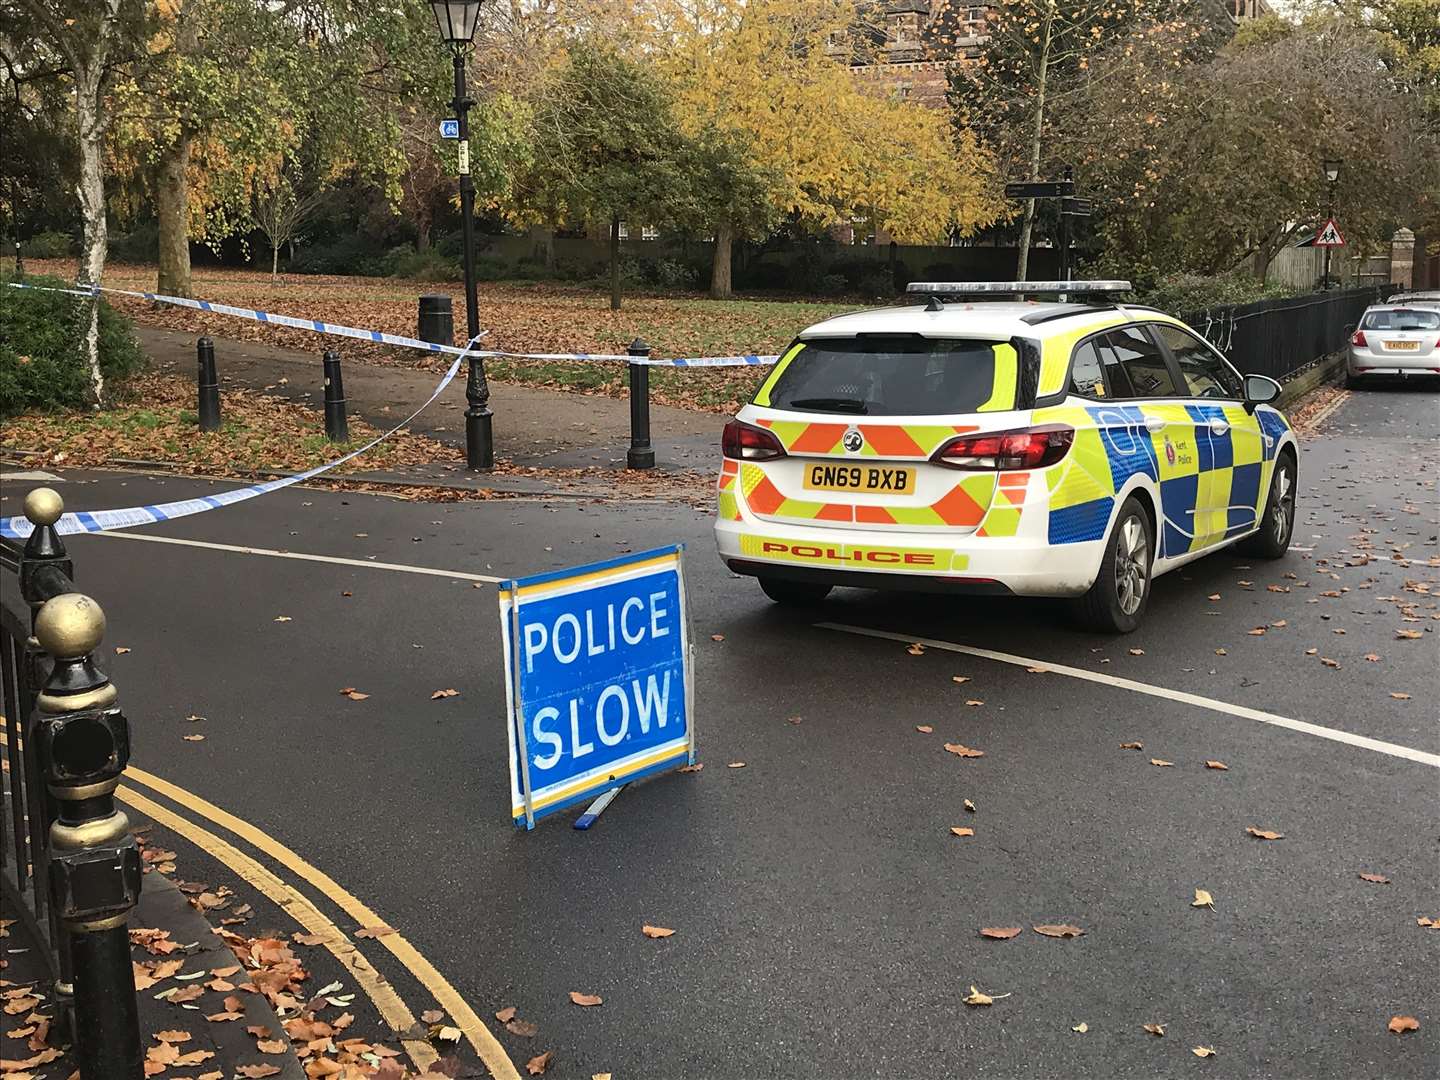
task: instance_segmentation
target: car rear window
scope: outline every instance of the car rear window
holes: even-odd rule
[[[1405,309],[1390,309],[1392,310],[1372,311],[1367,313],[1362,324],[1363,329],[1403,331],[1440,329],[1440,311]]]
[[[918,335],[890,336],[864,335],[845,339],[816,339],[797,343],[785,355],[788,359],[755,398],[757,403],[783,409],[863,415],[937,415],[1007,410],[1015,408],[1017,367],[1015,351],[1008,343],[982,340],[925,338]]]

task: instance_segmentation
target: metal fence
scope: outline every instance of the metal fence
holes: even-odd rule
[[[113,797],[129,758],[129,724],[117,704],[116,689],[94,663],[106,626],[100,605],[74,588],[73,565],[53,524],[63,513],[63,501],[53,489],[39,488],[26,495],[25,515],[35,528],[23,547],[0,539],[0,682],[3,686],[4,813],[0,813],[0,893],[43,943],[52,974],[56,1027],[69,1027],[81,1076],[88,1080],[141,1080],[143,1071],[127,920],[139,897],[142,876],[139,847]]]
[[[1366,307],[1384,299],[1394,288],[1387,286],[1351,289],[1214,308],[1184,316],[1184,320],[1220,349],[1243,374],[1258,374],[1281,380],[1302,368],[1343,349]]]

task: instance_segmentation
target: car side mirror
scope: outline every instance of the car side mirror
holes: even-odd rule
[[[1280,384],[1275,380],[1262,375],[1252,374],[1245,376],[1243,387],[1246,411],[1252,413],[1259,404],[1268,404],[1278,399],[1282,390]]]

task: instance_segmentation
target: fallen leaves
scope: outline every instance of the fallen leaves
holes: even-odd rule
[[[514,1016],[504,1024],[507,1031],[519,1037],[530,1038],[538,1034],[538,1026],[534,1023]]]
[[[357,929],[354,933],[354,937],[358,939],[376,939],[396,933],[395,929],[385,924],[380,924]]]
[[[1157,1037],[1163,1037],[1165,1034],[1165,1025],[1158,1023],[1148,1023],[1143,1025],[1143,1030]]]
[[[1215,1056],[1215,1050],[1211,1047],[1201,1046],[1197,1046],[1192,1048],[1191,1052],[1196,1056],[1202,1058],[1207,1058]]]
[[[957,837],[973,837],[975,834],[975,829],[966,827],[950,827],[951,834]]]
[[[1228,771],[1228,765],[1221,761],[1217,760],[1206,760],[1205,765],[1207,769],[1223,771]]]
[[[972,813],[976,812],[976,806],[974,802],[968,798],[963,800],[962,806],[964,810]]]
[[[979,929],[979,934],[985,938],[997,940],[1010,940],[1024,932],[1022,927],[987,927]]]
[[[1263,830],[1253,826],[1245,828],[1246,833],[1255,838],[1268,841],[1278,840],[1283,838],[1283,834],[1278,832]]]
[[[1194,897],[1191,903],[1191,907],[1196,907],[1207,908],[1211,910],[1215,910],[1215,903],[1212,894],[1205,890],[1197,887],[1194,891]]]
[[[945,743],[944,750],[950,753],[963,758],[979,758],[985,756],[984,751],[968,747],[963,744],[955,743]]]
[[[1173,767],[1174,763],[1167,760],[1157,758],[1153,758],[1149,760],[1152,766],[1163,767]]]
[[[116,655],[124,655],[129,653],[133,650],[128,647],[124,647],[116,646],[114,650]]]
[[[438,689],[432,692],[430,696],[431,701],[459,696],[459,691],[453,688],[447,688],[445,689]]]
[[[747,767],[747,763],[743,761],[734,761],[727,764],[727,768],[732,769],[741,769]]]
[[[680,767],[678,772],[683,773],[697,773],[703,770],[705,764],[701,763],[697,763]]]
[[[547,1069],[553,1060],[553,1051],[546,1051],[526,1061],[526,1069],[529,1075],[534,1076],[542,1075]]]
[[[1416,1018],[1409,1016],[1398,1015],[1392,1017],[1387,1026],[1389,1032],[1399,1034],[1418,1030],[1420,1025]]]
[[[646,924],[642,928],[642,932],[646,937],[654,939],[663,939],[674,935],[676,931],[674,929]]]
[[[370,695],[359,691],[354,687],[346,687],[340,689],[339,694],[355,701],[362,701],[367,699]]]
[[[711,640],[717,642],[723,642],[725,639],[725,635],[721,633],[716,633],[711,635]]]
[[[1421,631],[1402,629],[1397,629],[1395,632],[1396,639],[1417,640],[1423,638],[1423,632]]]
[[[1142,648],[1129,648],[1128,653],[1133,656],[1141,656],[1145,655],[1145,650]]]
[[[1083,1034],[1088,1031],[1088,1024],[1082,1021],[1076,1025],[1072,1026],[1071,1030],[1074,1032]]]
[[[281,1072],[280,1068],[274,1065],[266,1064],[251,1064],[236,1067],[234,1075],[250,1080],[258,1080],[277,1075]]]
[[[984,705],[984,701],[979,699],[968,699],[965,703],[966,706],[971,707],[978,707]]]
[[[1073,938],[1081,936],[1085,933],[1081,928],[1068,924],[1041,924],[1032,926],[1033,931],[1043,936],[1057,938]]]
[[[1332,658],[1321,657],[1321,661],[1322,665],[1334,669],[1340,668],[1340,663]]]
[[[1380,874],[1363,872],[1358,874],[1359,879],[1369,883],[1382,884],[1390,884],[1391,880],[1386,876]]]
[[[1412,698],[1410,694],[1402,692],[1390,692],[1389,695],[1392,699],[1399,700],[1409,700]]]
[[[279,615],[272,620],[277,623],[283,623],[293,621],[291,617],[283,615]]]
[[[908,646],[906,651],[911,655],[918,656],[925,654],[925,647],[918,643],[913,643]]]
[[[517,1010],[515,1006],[508,1006],[498,1011],[494,1014],[496,1020],[503,1024],[507,1023],[516,1016]]]
[[[1119,744],[1120,749],[1133,750],[1143,750],[1143,743],[1138,741],[1133,742],[1127,742]]]
[[[583,1007],[595,1007],[603,1004],[603,1000],[600,996],[573,991],[569,993],[570,1000],[576,1005]]]
[[[978,990],[977,986],[971,985],[970,992],[966,997],[962,999],[964,1004],[971,1007],[988,1006],[992,1005],[996,997],[986,994]]]
[[[182,740],[193,742],[204,741],[206,738],[205,734],[194,733],[190,734],[186,734],[182,736]]]
[[[934,729],[932,725],[916,725],[915,730],[920,733],[927,734],[933,733]]]
[[[963,684],[972,681],[971,677],[955,675],[951,677],[951,681],[957,684]]]

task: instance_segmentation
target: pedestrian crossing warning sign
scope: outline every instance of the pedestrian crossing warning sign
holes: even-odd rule
[[[1345,241],[1334,219],[1329,218],[1314,240],[1313,246],[1324,247],[1334,247],[1345,246]]]

